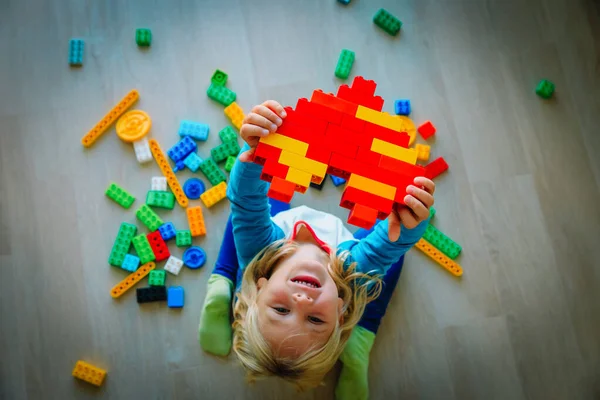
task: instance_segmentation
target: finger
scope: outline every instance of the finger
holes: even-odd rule
[[[388,238],[391,242],[395,242],[399,239],[401,231],[401,222],[399,217],[395,210],[392,210],[388,217]]]
[[[249,139],[253,137],[258,137],[258,138],[266,136],[269,134],[269,130],[260,127],[249,123],[244,123],[241,128],[240,134],[244,140],[248,142]]]
[[[268,100],[263,103],[263,105],[267,107],[273,111],[282,118],[286,118],[287,114],[284,108],[281,104],[276,101],[272,100]]]
[[[407,207],[402,207],[398,210],[398,214],[402,223],[406,228],[411,229],[415,228],[419,223],[412,211]]]
[[[252,149],[246,151],[242,153],[238,156],[239,161],[244,162],[249,162],[253,161],[253,157],[255,149],[254,148],[250,148]]]
[[[423,189],[416,187],[410,184],[407,188],[407,193],[411,194],[413,196],[422,203],[428,208],[432,206],[434,203],[434,197],[429,193]]]
[[[277,129],[277,125],[270,121],[265,117],[254,112],[250,112],[246,117],[244,121],[245,124],[254,125],[265,129],[274,133]]]
[[[420,221],[424,220],[428,218],[429,214],[428,208],[420,201],[411,195],[406,195],[404,199],[406,206],[410,208],[410,209],[414,214],[417,218]]]
[[[432,195],[434,194],[435,190],[435,183],[431,180],[425,177],[416,177],[414,180],[415,185],[419,187],[423,187],[425,191],[426,191]]]
[[[281,118],[273,111],[264,105],[258,105],[258,106],[253,107],[252,112],[264,117],[272,123],[278,126],[280,126],[283,122]]]

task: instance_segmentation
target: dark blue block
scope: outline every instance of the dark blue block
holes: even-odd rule
[[[205,189],[205,185],[200,179],[196,178],[189,178],[184,184],[183,188],[184,192],[189,199],[198,199],[202,193],[204,193]]]
[[[277,215],[280,212],[289,210],[291,207],[289,203],[282,202],[271,198],[268,198],[269,203],[271,207],[270,210],[270,215],[273,216]]]
[[[395,101],[395,112],[397,115],[401,115],[408,116],[411,112],[411,107],[410,100],[406,99],[400,99]]]
[[[197,150],[197,144],[193,139],[188,136],[186,136],[177,143],[170,149],[169,149],[167,153],[170,158],[176,163],[179,161],[182,161],[191,153]]]
[[[184,289],[179,286],[168,287],[167,298],[167,304],[169,308],[182,308],[184,305]]]
[[[183,263],[191,269],[197,269],[201,267],[205,264],[206,260],[206,254],[204,250],[198,246],[191,246],[184,252],[183,257]]]
[[[176,230],[172,222],[167,222],[163,224],[158,228],[158,229],[161,236],[164,241],[166,241],[172,239],[176,236]]]
[[[336,176],[330,175],[333,182],[333,183],[336,187],[341,185],[347,182],[346,181],[346,180],[342,178]]]

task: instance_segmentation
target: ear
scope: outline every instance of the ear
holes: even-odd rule
[[[338,310],[339,320],[339,324],[342,325],[344,321],[343,309],[344,303],[342,298],[338,298]]]
[[[259,278],[257,282],[257,286],[258,290],[261,290],[268,281],[266,278],[262,277],[260,278]]]

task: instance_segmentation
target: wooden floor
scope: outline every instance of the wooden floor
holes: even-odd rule
[[[167,147],[175,142],[180,119],[202,120],[211,124],[210,142],[200,146],[201,157],[220,141],[216,134],[227,122],[220,107],[204,94],[213,71],[218,67],[229,74],[229,83],[244,109],[271,97],[289,105],[318,87],[333,92],[341,82],[332,75],[341,48],[351,48],[358,56],[352,72],[375,80],[390,112],[395,98],[411,98],[416,123],[430,118],[439,130],[431,154],[447,158],[451,171],[438,179],[436,226],[463,245],[464,278],[456,280],[415,250],[409,252],[401,280],[372,352],[369,380],[373,399],[600,399],[600,259],[596,254],[600,241],[600,8],[597,1],[539,0],[370,1],[356,0],[346,7],[333,0],[273,1],[82,1],[0,0],[0,355],[0,399],[56,399],[89,398],[134,399],[331,399],[339,369],[331,372],[324,387],[302,394],[273,379],[248,387],[232,355],[226,361],[203,354],[197,342],[197,327],[207,279],[218,250],[229,208],[225,202],[206,212],[208,236],[195,242],[208,250],[208,266],[198,271],[185,269],[167,282],[185,287],[186,307],[179,311],[155,304],[138,306],[132,292],[115,302],[109,295],[110,288],[127,274],[105,262],[121,221],[135,222],[134,209],[125,212],[102,195],[111,179],[133,192],[141,205],[157,165],[138,166],[131,148],[110,133],[87,151],[79,140],[131,87],[141,91],[140,107],[154,119],[151,135]],[[105,385],[99,390],[71,378],[71,369],[79,358],[109,370]],[[322,193],[314,191],[293,201],[347,216],[337,205],[341,191],[329,183]],[[393,39],[373,26],[370,18],[382,5],[405,22],[400,35]],[[72,36],[85,39],[84,67],[72,69],[67,64],[68,41]],[[556,82],[556,97],[546,102],[532,91],[541,77]],[[134,29],[140,27],[152,28],[152,48],[141,51],[134,42]],[[184,228],[184,211],[178,207],[160,214]]]

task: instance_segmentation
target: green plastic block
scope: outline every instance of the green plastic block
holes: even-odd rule
[[[151,270],[149,274],[149,286],[165,286],[166,276],[166,272],[163,270]]]
[[[136,212],[136,217],[152,232],[157,230],[159,226],[163,224],[163,222],[157,214],[147,205],[143,204]]]
[[[105,193],[107,197],[108,197],[124,208],[127,209],[132,205],[136,198],[121,187],[113,182],[111,182]]]
[[[147,47],[151,45],[152,38],[152,34],[150,29],[140,28],[141,29],[136,29],[136,41],[137,45],[143,47]]]
[[[229,141],[224,143],[228,153],[228,156],[232,156],[236,157],[239,153],[241,149],[237,141]]]
[[[123,222],[120,227],[108,260],[109,264],[117,267],[121,267],[125,258],[125,256],[128,252],[133,238],[137,231],[137,227],[135,225]]]
[[[192,243],[192,238],[190,230],[178,230],[176,234],[176,246],[179,247],[190,246]]]
[[[143,264],[155,260],[155,255],[146,236],[142,234],[134,237],[132,241],[134,248],[137,254],[140,259],[140,263]]]
[[[435,247],[451,259],[453,260],[456,259],[462,250],[461,246],[456,243],[447,236],[441,232],[436,228],[433,225],[429,224],[426,229],[423,238],[429,242]]]
[[[202,172],[213,186],[221,182],[226,181],[226,176],[219,168],[212,158],[205,159],[200,165],[200,169]]]
[[[353,65],[355,58],[355,54],[352,50],[343,49],[338,60],[335,72],[335,76],[341,79],[347,79],[349,75]]]
[[[169,209],[173,209],[175,204],[175,197],[172,192],[160,191],[148,191],[146,199],[146,205]]]
[[[213,160],[217,163],[224,161],[229,155],[229,151],[226,145],[228,143],[224,143],[212,149],[211,150],[211,155]]]
[[[222,143],[230,142],[234,141],[237,142],[237,135],[234,129],[230,126],[227,126],[220,131],[219,132],[219,136],[221,139]]]
[[[225,86],[227,82],[228,76],[226,73],[217,69],[214,73],[211,79],[212,84],[220,86]]]
[[[430,219],[431,219],[435,216],[436,212],[436,209],[434,207],[430,207]]]
[[[236,159],[236,157],[232,156],[228,156],[225,166],[225,170],[229,173],[232,169],[235,163]]]
[[[223,86],[217,85],[212,82],[207,91],[208,97],[212,99],[225,106],[228,106],[236,100],[236,93]]]
[[[397,18],[384,9],[382,8],[377,12],[373,18],[373,22],[379,27],[394,37],[398,33],[403,23]]]
[[[536,88],[536,94],[541,97],[547,99],[551,98],[555,89],[555,86],[552,82],[545,79],[542,79],[538,84]]]

